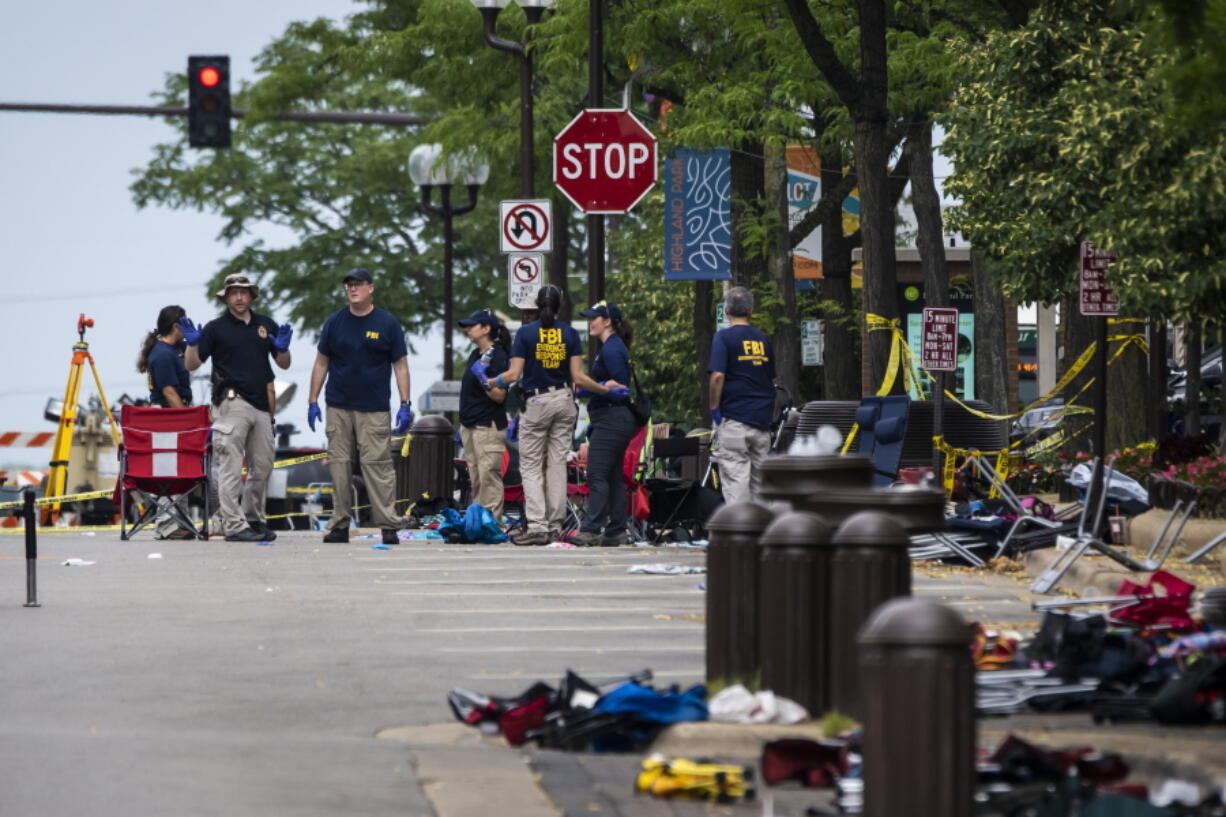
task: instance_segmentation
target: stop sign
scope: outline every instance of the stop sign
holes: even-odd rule
[[[656,139],[629,111],[622,109],[584,109],[554,138],[553,159],[553,181],[582,212],[619,214],[628,212],[657,182],[657,156]]]

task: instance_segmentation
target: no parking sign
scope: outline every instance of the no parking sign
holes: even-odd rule
[[[544,255],[540,253],[513,253],[509,255],[508,270],[509,292],[509,302],[512,307],[523,309],[534,309],[536,294],[543,284]]]

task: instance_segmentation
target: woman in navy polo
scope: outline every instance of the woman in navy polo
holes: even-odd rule
[[[548,284],[540,289],[535,300],[540,317],[518,329],[514,337],[508,371],[488,381],[490,387],[506,388],[513,383],[520,382],[525,402],[518,421],[520,467],[525,495],[526,530],[512,538],[516,545],[546,545],[560,534],[566,515],[566,459],[572,444],[577,413],[572,388],[576,385],[595,394],[606,395],[619,384],[600,385],[583,371],[581,342],[578,332],[558,318],[562,303],[562,291]]]
[[[508,393],[501,387],[489,387],[489,379],[505,372],[508,368],[510,345],[510,333],[491,309],[477,311],[458,322],[475,346],[468,359],[466,370],[462,378],[460,396],[460,434],[471,482],[473,501],[490,510],[496,519],[501,519],[504,501],[504,489],[501,472],[506,439],[507,414],[503,404]]]
[[[600,350],[592,366],[592,378],[609,388],[609,395],[581,394],[590,397],[588,408],[591,423],[587,463],[589,495],[580,530],[569,539],[573,544],[584,546],[616,546],[630,543],[626,528],[628,506],[623,471],[625,451],[640,426],[629,406],[629,389],[619,384],[628,384],[631,378],[629,348],[633,335],[633,327],[616,305],[602,301],[579,314],[588,319],[588,332],[593,341],[600,343]]]

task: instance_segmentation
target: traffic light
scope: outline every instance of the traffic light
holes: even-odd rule
[[[189,145],[193,147],[225,148],[231,146],[229,66],[229,56],[188,56],[188,105]]]

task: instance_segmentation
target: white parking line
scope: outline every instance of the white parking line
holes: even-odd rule
[[[604,626],[600,625],[574,626],[505,627],[424,628],[414,628],[415,633],[442,634],[524,633],[579,632],[589,633],[594,632],[674,631],[692,630],[703,622],[687,622],[683,619],[670,623],[663,622],[647,625],[618,625]]]
[[[645,613],[660,614],[663,608],[669,610],[670,615],[678,611],[677,607],[662,608],[658,606],[651,607],[556,607],[525,609],[521,607],[509,608],[458,609],[452,608],[396,610],[397,614],[419,615],[434,614],[452,615],[459,614],[480,614],[503,615],[534,614],[627,613]],[[689,614],[704,611],[704,607],[695,607],[689,610],[682,610],[680,614]]]
[[[461,647],[437,647],[434,652],[456,654],[529,653],[589,653],[596,654],[619,653],[660,652],[704,652],[705,646],[700,645],[690,646],[660,646],[641,645],[624,647],[616,646],[599,647],[581,646],[483,646]]]
[[[706,595],[704,591],[693,589],[688,590],[608,591],[589,591],[567,592],[556,590],[548,590],[517,592],[495,591],[473,591],[463,593],[462,598],[475,598],[488,597],[507,598],[511,597],[522,598],[557,599],[574,598],[578,599],[601,598],[641,598],[649,596],[654,598],[671,597],[688,597],[705,599]],[[393,591],[388,595],[418,598],[439,597],[456,598],[458,593],[450,592]],[[405,584],[409,582],[388,582],[382,584]],[[428,582],[412,584],[432,584]]]
[[[679,579],[691,581],[703,582],[706,577],[702,574],[694,574],[678,576],[672,576],[617,574],[613,574],[580,578],[523,578],[501,579],[467,579],[452,577],[424,580],[406,580],[376,581],[375,584],[390,585],[412,585],[423,586],[446,585],[514,585],[602,583],[614,582],[619,583],[646,583],[656,580]]]
[[[558,675],[557,667],[544,672],[516,671],[508,673],[494,673],[476,674],[465,676],[465,680],[516,680],[554,677]],[[702,679],[705,675],[705,668],[653,671],[653,678],[691,678]],[[582,676],[587,677],[597,676],[598,680],[602,680],[602,676],[608,674],[608,670],[575,669],[573,671]]]

